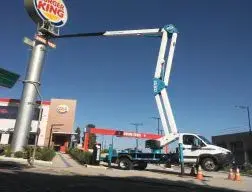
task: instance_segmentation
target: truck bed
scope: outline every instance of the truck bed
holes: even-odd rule
[[[130,158],[133,162],[142,161],[149,163],[158,164],[177,164],[179,161],[179,157],[177,153],[162,154],[148,153],[118,153],[117,156],[113,156],[111,161],[112,163],[116,163],[118,159],[123,158],[121,157],[126,157]],[[103,160],[106,162],[108,162],[108,156]]]

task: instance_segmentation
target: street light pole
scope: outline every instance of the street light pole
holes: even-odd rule
[[[251,125],[250,111],[250,110],[249,106],[235,106],[241,109],[246,109],[247,111],[248,121],[249,129],[249,133],[252,134]]]
[[[136,133],[138,133],[138,127],[143,125],[143,123],[132,123],[130,124],[135,126]],[[138,138],[136,135],[136,150],[138,150],[139,142],[138,143]]]
[[[158,128],[157,126],[158,135],[162,135],[162,130],[160,130],[160,117],[150,117],[153,119],[157,120],[157,122]]]
[[[112,141],[111,144],[113,148],[114,145],[114,135],[112,135]]]
[[[249,133],[252,134],[251,125],[250,112],[250,110],[248,106],[247,107],[248,120],[249,126]]]

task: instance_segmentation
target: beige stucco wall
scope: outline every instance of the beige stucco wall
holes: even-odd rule
[[[51,99],[51,104],[49,110],[49,114],[46,132],[45,143],[46,147],[48,145],[50,138],[51,132],[62,132],[71,133],[73,132],[73,128],[75,117],[76,104],[76,100],[60,99]],[[55,125],[57,124],[63,124],[61,125]]]

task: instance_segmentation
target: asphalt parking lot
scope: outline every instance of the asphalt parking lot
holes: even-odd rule
[[[144,171],[125,171],[112,168],[111,170],[103,166],[95,167],[85,167],[75,162],[67,155],[57,155],[52,166],[44,165],[38,166],[31,168],[24,165],[14,164],[5,164],[4,162],[0,162],[0,191],[6,192],[13,191],[64,191],[79,191],[116,192],[120,191],[124,192],[139,191],[143,191],[147,192],[154,191],[180,191],[200,192],[217,191],[252,191],[252,178],[248,177],[243,177],[241,182],[228,181],[226,173],[204,173],[205,177],[203,181],[196,180],[195,178],[189,176],[181,177],[178,174],[176,167],[170,170],[155,166],[150,166]]]

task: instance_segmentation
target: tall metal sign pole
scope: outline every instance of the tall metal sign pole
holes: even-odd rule
[[[50,37],[54,37],[59,35],[59,27],[62,27],[67,21],[68,16],[66,6],[62,0],[47,1],[41,0],[24,0],[24,4],[27,11],[32,20],[37,24],[38,28],[35,37],[34,41],[26,39],[26,43],[32,46],[32,50],[29,63],[28,64],[25,81],[23,81],[24,85],[19,108],[17,119],[15,125],[13,139],[11,144],[12,152],[21,151],[23,150],[23,147],[27,145],[30,130],[37,98],[40,82],[41,74],[47,47],[49,46],[55,48],[54,44],[48,40]]]

